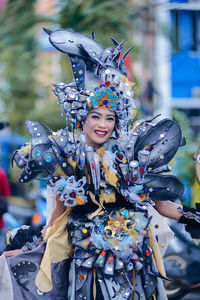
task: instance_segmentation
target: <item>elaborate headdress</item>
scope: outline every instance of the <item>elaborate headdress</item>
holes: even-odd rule
[[[58,50],[65,53],[69,56],[71,62],[74,79],[71,83],[67,84],[60,82],[54,85],[54,92],[63,106],[66,114],[66,119],[70,121],[75,129],[80,126],[88,112],[91,108],[95,108],[99,106],[107,107],[109,109],[115,111],[119,121],[120,128],[123,127],[126,129],[133,115],[133,110],[135,107],[133,98],[134,94],[131,88],[131,84],[127,78],[127,70],[124,61],[125,57],[132,48],[132,47],[120,58],[123,42],[119,43],[114,39],[112,38],[114,46],[109,48],[105,48],[94,39],[94,34],[90,37],[79,33],[68,30],[58,30],[52,31],[44,29],[48,34],[50,43]]]

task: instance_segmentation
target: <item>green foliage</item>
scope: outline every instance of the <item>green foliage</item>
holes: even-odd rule
[[[126,39],[127,41],[129,35],[132,30],[133,22],[132,20],[135,13],[128,3],[128,1],[104,0],[77,0],[67,1],[59,0],[62,8],[60,12],[60,21],[61,27],[66,28],[70,28],[81,33],[90,34],[92,29],[98,37],[98,41],[100,41],[106,48],[112,44],[108,37],[112,36],[119,40]]]
[[[176,157],[177,157],[179,161],[177,171],[177,175],[182,179],[189,180],[191,185],[193,183],[196,177],[195,172],[193,156],[197,150],[198,147],[200,143],[200,133],[198,136],[194,137],[194,133],[191,128],[188,118],[184,112],[178,110],[174,110],[173,113],[173,117],[181,127],[183,134],[186,140],[186,144],[183,148],[182,146],[177,153]]]
[[[10,123],[12,128],[20,132],[22,128],[22,121],[26,119],[26,114],[34,107],[37,97],[37,84],[35,80],[35,62],[36,52],[35,29],[34,25],[38,22],[34,12],[35,0],[30,1],[22,0],[8,0],[6,9],[1,17],[0,36],[1,36],[0,47],[1,56],[0,61],[3,66],[0,77],[4,79],[4,84],[1,85],[0,92],[0,96],[4,104],[5,109],[4,113],[8,114],[8,120]]]
[[[51,130],[56,131],[61,128],[64,128],[66,125],[65,118],[63,112],[60,105],[57,105],[56,98],[55,101],[51,101],[43,107],[36,107],[31,113],[31,115],[29,119],[43,123],[49,126]],[[63,117],[62,115],[63,113]]]

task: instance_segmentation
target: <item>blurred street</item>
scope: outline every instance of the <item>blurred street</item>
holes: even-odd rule
[[[191,293],[187,295],[186,295],[182,298],[180,299],[183,300],[200,300],[200,291],[196,293]]]

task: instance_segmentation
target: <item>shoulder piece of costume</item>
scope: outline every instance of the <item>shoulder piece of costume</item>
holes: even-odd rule
[[[168,119],[164,119],[156,123],[154,119],[145,121],[141,120],[133,123],[134,108],[135,108],[133,96],[132,85],[126,77],[127,73],[124,59],[129,50],[120,58],[123,42],[118,44],[115,40],[114,46],[106,49],[93,38],[67,30],[59,30],[51,31],[45,29],[49,36],[50,43],[58,50],[67,54],[71,61],[74,80],[68,84],[60,82],[54,85],[54,92],[64,109],[67,121],[71,122],[72,133],[69,133],[67,127],[59,132],[48,136],[42,125],[37,122],[27,121],[27,127],[31,136],[31,145],[28,157],[26,147],[15,153],[14,159],[18,166],[24,169],[20,177],[20,182],[28,182],[44,172],[49,176],[50,182],[56,193],[61,195],[61,200],[68,206],[78,205],[77,201],[72,201],[76,194],[75,190],[79,187],[78,197],[84,194],[83,189],[90,191],[97,196],[104,194],[113,202],[112,193],[116,191],[132,204],[149,202],[151,198],[161,200],[172,200],[181,196],[185,190],[181,181],[175,176],[162,173],[172,171],[169,163],[181,145],[185,144],[181,129],[175,121]],[[117,118],[116,129],[108,142],[97,149],[87,146],[84,132],[75,134],[79,127],[83,127],[84,119],[91,108],[95,108],[100,106],[115,111]],[[78,199],[79,204],[86,204],[85,198]]]

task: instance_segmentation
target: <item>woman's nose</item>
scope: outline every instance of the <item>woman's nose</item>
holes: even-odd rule
[[[99,126],[103,128],[105,127],[105,120],[103,118],[99,120],[100,122],[99,121]]]

